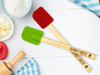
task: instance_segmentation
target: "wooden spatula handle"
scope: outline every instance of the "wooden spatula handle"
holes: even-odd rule
[[[12,59],[13,60],[7,63],[7,67],[10,69],[12,69],[13,66],[26,55],[22,50]]]
[[[63,43],[68,44],[66,45],[70,45],[64,38],[55,28],[52,24],[49,24],[47,27],[51,30],[56,37]]]
[[[53,40],[43,37],[42,36],[41,41],[52,45],[66,50],[72,52],[86,57],[91,59],[95,59],[96,57],[96,55],[88,52],[86,51],[81,50],[67,45]]]
[[[55,28],[52,24],[49,24],[48,27],[52,32],[60,41],[61,43],[71,46],[64,38]],[[71,53],[76,59],[76,61],[77,59],[79,63],[84,67],[87,72],[90,72],[92,69],[84,59],[78,54],[71,52]]]
[[[87,72],[90,72],[92,69],[86,61],[79,55],[75,53],[72,53],[72,54],[78,61],[84,68]]]
[[[52,24],[49,24],[48,27],[62,43],[70,46],[70,44],[63,38],[63,36],[54,28]],[[86,52],[79,49],[72,47],[70,51],[72,52],[76,50],[76,51],[79,51],[80,52],[81,51],[82,54],[81,55],[83,55],[91,59],[93,59],[94,61],[95,57],[96,57],[96,55],[92,55]],[[85,55],[86,53],[88,56]],[[72,51],[72,50],[74,50]],[[77,53],[77,52],[76,53]],[[80,55],[80,54],[79,54]],[[89,55],[88,54],[89,54]]]

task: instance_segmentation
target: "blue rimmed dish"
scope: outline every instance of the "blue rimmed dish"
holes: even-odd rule
[[[0,4],[3,11],[6,15],[12,18],[20,18],[24,16],[30,11],[32,4],[32,0],[29,0],[29,5],[27,9],[23,14],[16,16],[9,14],[6,9],[5,6],[4,1],[6,0],[0,0]]]

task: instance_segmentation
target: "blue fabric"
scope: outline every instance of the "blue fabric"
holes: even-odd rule
[[[39,75],[39,71],[37,63],[34,59],[33,57],[32,59],[28,61],[25,65],[21,67],[21,69],[17,71],[14,75]]]
[[[69,0],[79,5],[80,6],[85,8],[93,12],[98,16],[100,17],[100,7],[99,0]]]

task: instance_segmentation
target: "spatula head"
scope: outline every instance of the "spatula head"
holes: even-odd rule
[[[40,26],[40,27],[44,29],[45,28],[50,24],[51,24],[51,23],[53,20],[53,18],[47,13],[43,7],[39,7],[36,11],[34,11],[33,15],[32,15],[34,19]]]
[[[23,31],[22,34],[22,39],[30,43],[37,45],[39,45],[42,37],[44,33],[42,33],[44,32],[30,27],[26,26]]]

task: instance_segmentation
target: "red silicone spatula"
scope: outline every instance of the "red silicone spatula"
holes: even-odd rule
[[[40,7],[33,13],[33,17],[35,21],[39,24],[41,28],[46,28],[53,20],[53,18],[42,8],[44,7]]]
[[[34,20],[40,25],[40,27],[44,29],[44,28],[48,27],[55,35],[61,42],[66,44],[66,42],[69,46],[69,43],[67,42],[66,41],[59,32],[55,29],[51,23],[53,22],[53,18],[47,13],[43,7],[39,7],[36,11],[34,11],[33,15],[32,15]]]

